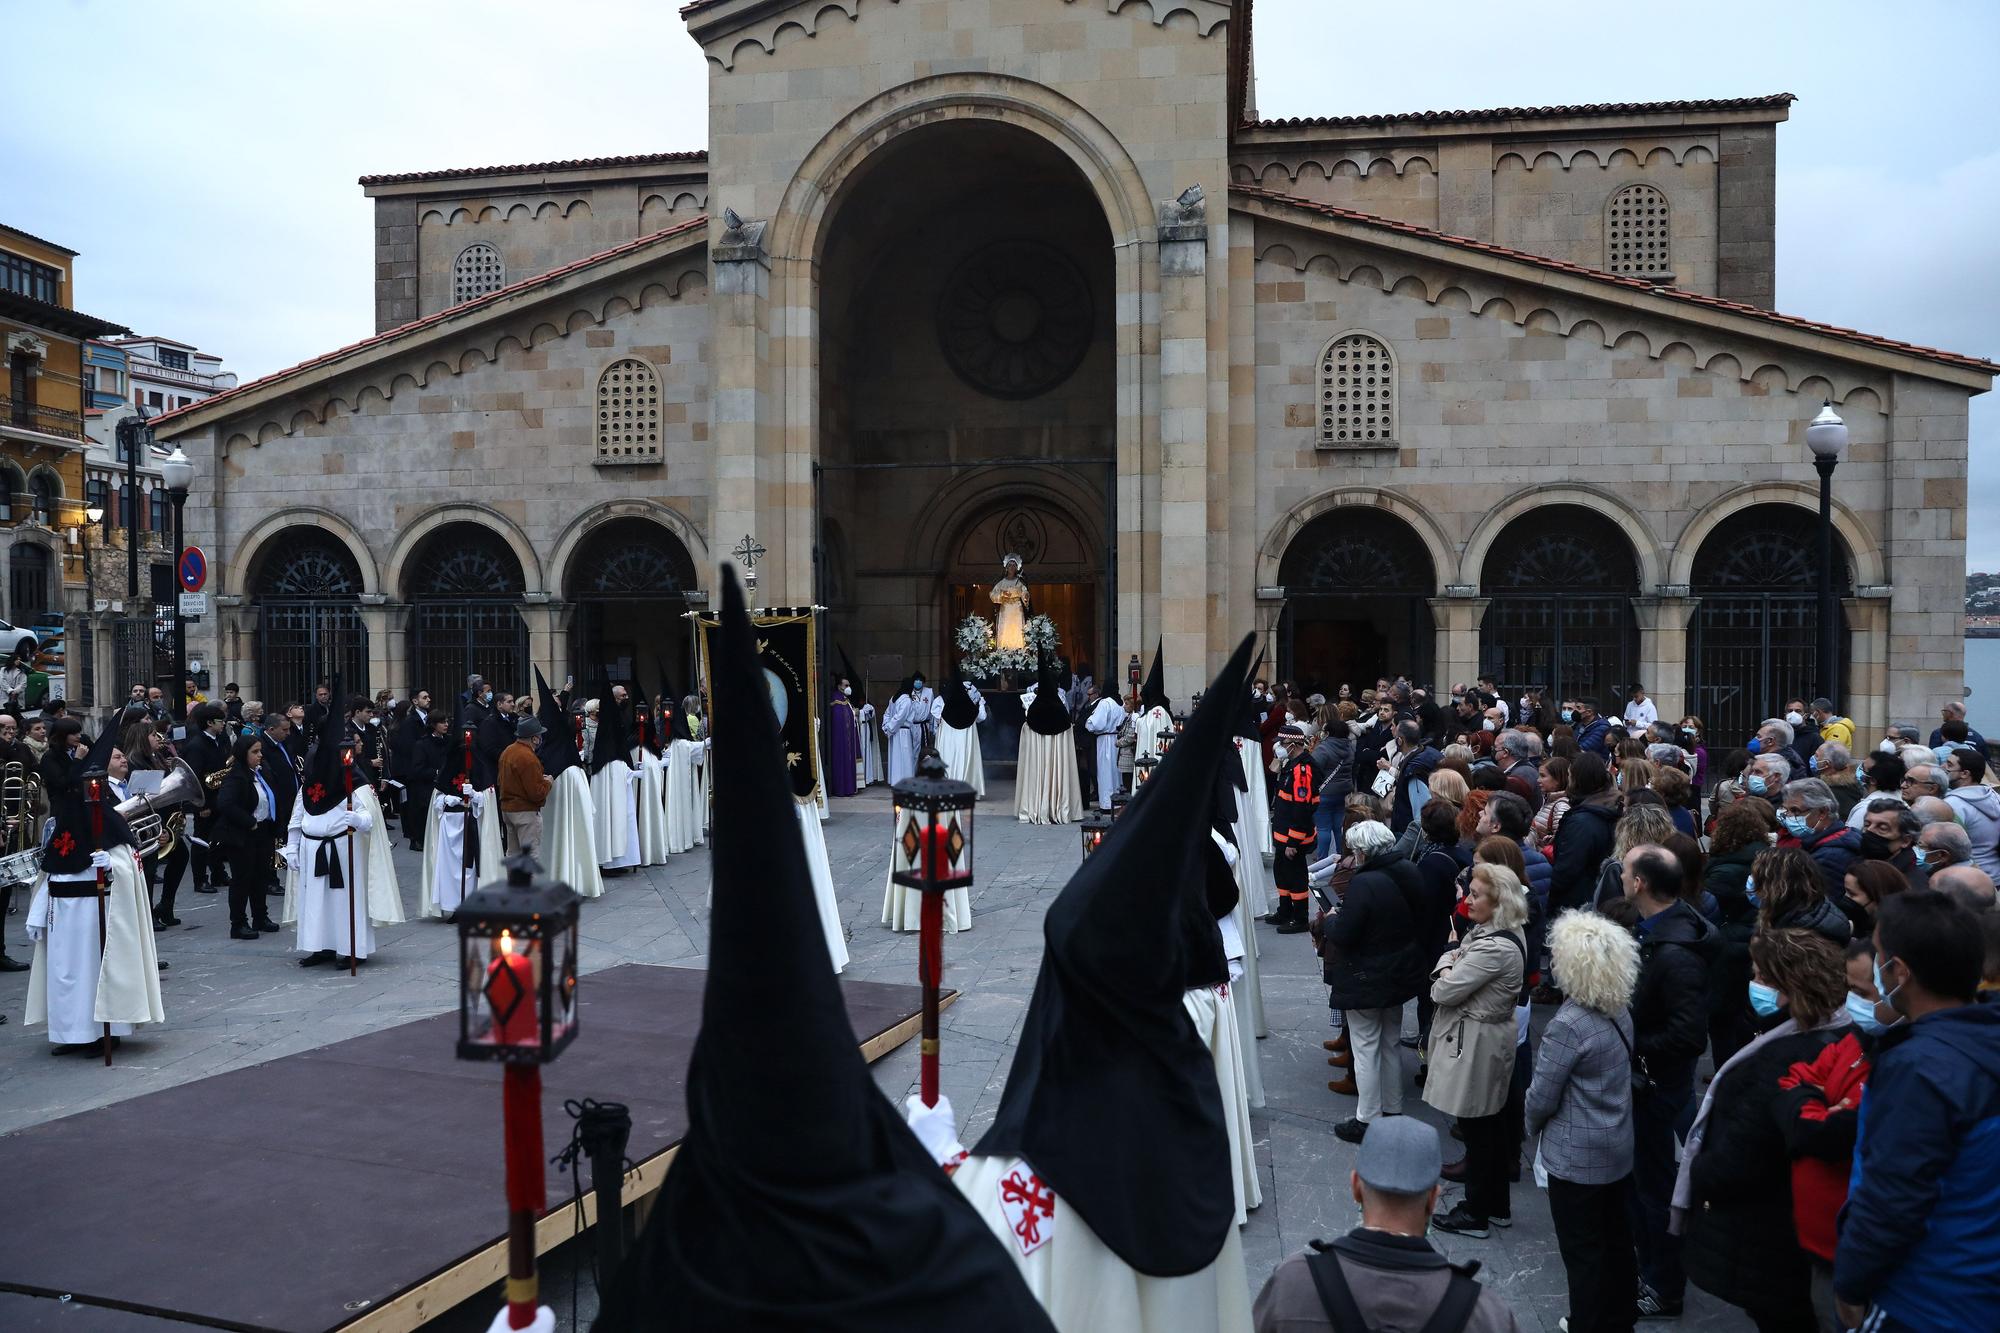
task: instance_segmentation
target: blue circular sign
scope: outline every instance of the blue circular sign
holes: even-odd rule
[[[180,553],[176,573],[181,587],[186,592],[200,592],[205,585],[208,569],[204,553],[197,547],[189,546]]]

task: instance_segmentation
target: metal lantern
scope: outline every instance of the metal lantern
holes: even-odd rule
[[[1122,814],[1129,800],[1128,794],[1122,790],[1113,794],[1111,801],[1110,817],[1115,820]]]
[[[1112,827],[1112,819],[1100,813],[1093,813],[1082,820],[1080,825],[1082,846],[1082,857],[1087,860],[1097,850]]]
[[[568,886],[543,877],[531,856],[516,856],[506,860],[507,880],[484,885],[466,897],[457,911],[460,974],[458,1058],[536,1064],[551,1062],[575,1036],[579,897]]]
[[[943,761],[933,752],[920,759],[916,776],[893,785],[895,829],[891,869],[892,883],[922,893],[919,941],[919,973],[923,1004],[920,1056],[921,1095],[925,1106],[936,1106],[939,1093],[939,1036],[938,1013],[941,972],[944,895],[951,890],[971,887],[973,876],[973,810],[978,794],[970,784],[949,778]]]
[[[1133,788],[1134,794],[1149,781],[1160,761],[1151,755],[1144,755],[1135,760],[1133,771]]]

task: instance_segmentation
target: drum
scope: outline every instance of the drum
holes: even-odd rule
[[[0,884],[25,884],[34,882],[41,874],[42,850],[37,848],[0,857]]]

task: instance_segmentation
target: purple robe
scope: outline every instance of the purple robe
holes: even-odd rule
[[[858,753],[858,724],[852,704],[846,698],[835,698],[829,709],[829,736],[830,758],[827,774],[827,781],[832,797],[852,797],[856,791],[856,765]]]

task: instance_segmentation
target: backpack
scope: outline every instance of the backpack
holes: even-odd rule
[[[1354,1298],[1335,1253],[1324,1242],[1314,1241],[1306,1264],[1334,1329],[1344,1333],[1375,1333],[1378,1327],[1364,1316]],[[1463,1266],[1449,1265],[1450,1280],[1443,1298],[1419,1333],[1462,1333],[1469,1325],[1480,1295],[1479,1285],[1474,1277],[1478,1263]]]

